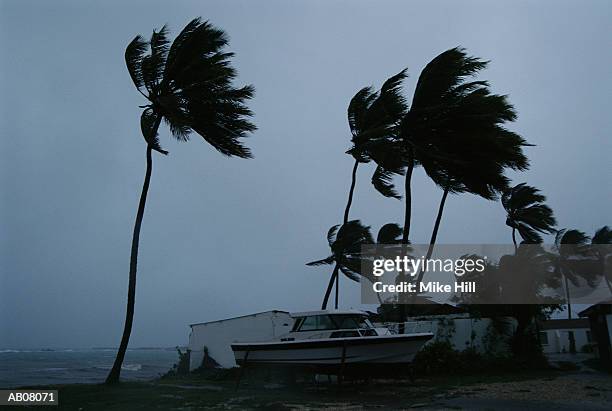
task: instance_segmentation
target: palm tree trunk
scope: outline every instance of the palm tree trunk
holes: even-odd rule
[[[336,289],[335,296],[335,307],[338,308],[339,290],[339,268],[337,263],[333,271],[330,281],[327,288],[323,302],[322,309],[325,311],[330,294],[335,282]],[[346,224],[348,222],[350,209],[352,205],[355,187],[356,185],[356,178],[357,170],[359,165],[359,161],[355,160],[355,162],[352,170],[351,181],[348,198],[344,213],[343,220],[343,224]]]
[[[405,206],[404,227],[402,239],[402,244],[408,244],[409,240],[409,236],[411,225],[411,178],[413,173],[414,165],[414,157],[413,150],[411,147],[409,150],[408,165],[405,178]]]
[[[109,374],[106,379],[106,384],[113,384],[119,381],[120,374],[125,355],[128,345],[132,327],[134,314],[136,286],[137,263],[140,231],[144,214],[147,196],[152,170],[152,148],[148,146],[146,152],[146,172],[141,195],[134,227],[131,249],[128,291],[127,307],[123,334],[114,364]],[[158,121],[157,127],[160,125]]]
[[[404,227],[402,235],[402,244],[409,244],[409,236],[411,225],[411,209],[412,205],[411,188],[411,180],[414,168],[414,152],[411,146],[408,153],[408,164],[405,177],[405,206]],[[406,308],[404,303],[407,301],[399,301],[399,309],[400,323],[398,329],[398,334],[404,334],[405,330]],[[399,298],[402,298],[401,293]]]
[[[438,233],[445,204],[450,188],[450,184],[445,188],[439,207],[438,212],[432,233],[429,244],[428,250],[425,258],[426,262],[432,255],[437,238]],[[420,284],[424,275],[424,270],[422,269],[419,273],[417,284]]]
[[[572,318],[571,302],[570,297],[569,283],[567,277],[568,276],[564,276],[564,279],[566,291],[567,306],[568,314],[568,319],[571,320]],[[569,349],[569,350],[571,354],[575,354],[576,350],[575,337],[572,331],[568,331]]]
[[[327,308],[328,301],[332,290],[333,288],[335,279],[338,274],[339,266],[340,265],[336,264],[333,271],[328,284],[324,298],[322,304],[321,309],[324,310]]]
[[[571,304],[569,287],[569,283],[567,277],[568,276],[564,276],[564,280],[566,291],[567,306],[568,312],[568,319],[572,319],[571,308]]]
[[[359,164],[359,163],[356,159],[354,165],[352,172],[351,179],[351,184],[349,192],[349,194],[347,202],[345,209],[343,220],[343,224],[346,224],[348,222],[350,209],[352,204],[355,186],[356,184],[356,175]]]
[[[513,227],[512,230],[512,238],[514,245],[515,250],[515,254],[517,253],[518,247],[516,237],[516,228]]]
[[[334,308],[337,309],[338,309],[339,291],[339,277],[340,279],[339,271],[336,272],[335,287],[335,301]]]

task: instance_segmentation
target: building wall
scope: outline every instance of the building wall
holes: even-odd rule
[[[287,312],[270,311],[231,319],[192,325],[189,339],[190,361],[190,371],[201,366],[204,355],[204,347],[208,348],[208,354],[224,368],[229,368],[237,366],[230,346],[233,342],[264,341],[277,337],[290,331],[293,321]]]
[[[548,343],[542,341],[542,345],[544,353],[561,353],[570,351],[569,334],[570,330],[574,332],[574,338],[577,352],[581,352],[582,347],[590,343],[588,339],[587,332],[590,329],[582,328],[576,329],[543,330],[541,333],[546,333],[547,337]]]
[[[488,318],[475,319],[465,315],[459,315],[455,316],[433,316],[427,319],[422,319],[406,322],[406,333],[417,332],[432,332],[435,336],[427,344],[435,342],[448,340],[455,349],[461,351],[471,347],[481,353],[490,352],[506,352],[509,348],[506,341],[506,337],[500,335],[497,339],[495,332],[491,332],[491,328],[494,326],[492,320]],[[508,332],[511,332],[514,325],[514,320],[508,318]]]
[[[609,340],[612,346],[612,314],[607,314],[606,317],[607,327],[609,336]]]

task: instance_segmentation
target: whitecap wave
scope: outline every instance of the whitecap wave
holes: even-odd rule
[[[138,371],[142,369],[142,365],[140,364],[126,364],[121,366],[122,370],[131,371]]]
[[[124,371],[139,371],[143,368],[141,364],[123,364],[121,368]],[[112,365],[99,365],[92,367],[99,369],[108,370],[112,369]]]

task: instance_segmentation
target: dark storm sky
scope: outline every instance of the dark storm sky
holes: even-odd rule
[[[168,23],[174,35],[192,18],[200,15],[229,32],[241,83],[253,83],[258,91],[252,105],[258,130],[249,141],[255,160],[224,159],[196,135],[187,145],[173,142],[164,128],[160,137],[171,155],[154,159],[153,178],[142,233],[135,326],[131,346],[180,344],[187,342],[188,324],[269,309],[303,310],[318,308],[329,274],[326,268],[308,268],[303,263],[327,255],[326,230],[341,219],[353,160],[343,152],[350,146],[345,107],[355,91],[368,84],[379,86],[384,79],[408,66],[405,94],[409,97],[421,68],[438,53],[458,45],[492,63],[483,75],[498,93],[508,94],[520,116],[512,128],[537,146],[526,149],[533,165],[528,172],[511,175],[516,183],[526,181],[542,189],[561,225],[591,232],[610,221],[611,188],[610,131],[612,4],[606,1],[256,1],[89,2],[0,0],[0,348],[116,346],[122,329],[132,225],[143,177],[145,146],[138,127],[142,98],[133,87],[123,62],[124,47],[136,35]],[[507,243],[511,239],[500,204],[465,195],[449,197],[439,237],[441,243]],[[401,222],[403,202],[380,197],[369,184],[372,166],[361,167],[352,215],[377,229],[386,222]],[[413,242],[426,242],[441,193],[418,169],[414,179]],[[358,285],[345,286],[343,307],[358,306]]]

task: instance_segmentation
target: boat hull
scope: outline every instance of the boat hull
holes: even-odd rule
[[[355,364],[373,365],[378,364],[406,364],[411,362],[418,351],[433,335],[429,333],[421,334],[376,336],[290,341],[259,343],[236,343],[231,345],[238,365],[254,365],[259,364],[289,366],[333,366]]]

